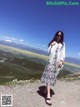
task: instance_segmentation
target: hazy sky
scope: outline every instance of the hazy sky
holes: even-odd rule
[[[61,1],[61,0],[0,0],[0,39],[5,39],[5,40],[10,42],[11,41],[28,45],[45,50],[47,50],[47,46],[50,41],[54,36],[56,32],[56,31],[61,30],[64,32],[66,47],[66,56],[79,57],[80,57],[80,5],[72,6],[71,5],[65,6],[60,6],[54,5],[56,6],[50,5],[46,5],[46,2],[49,1],[53,1],[51,2],[57,1]],[[74,1],[80,1],[78,0],[71,0]],[[64,1],[70,1],[68,0],[62,0]]]

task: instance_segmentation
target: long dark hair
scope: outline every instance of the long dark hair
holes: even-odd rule
[[[64,37],[64,33],[62,31],[57,31],[54,37],[50,42],[48,45],[48,48],[52,42],[55,41],[57,42],[57,37],[59,32],[61,33],[61,38],[59,42],[60,43],[63,45]]]

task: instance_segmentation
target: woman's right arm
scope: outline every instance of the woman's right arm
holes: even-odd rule
[[[52,46],[56,44],[56,41],[53,41],[48,48],[48,53],[50,53]]]

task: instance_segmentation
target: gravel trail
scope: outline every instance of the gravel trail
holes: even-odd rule
[[[5,94],[9,95],[10,94],[14,95],[13,96],[13,106],[11,107],[49,107],[45,102],[45,96],[43,94],[43,90],[45,86],[43,85],[46,85],[39,82],[40,81],[37,81],[33,82],[28,82],[22,85],[18,85],[18,84],[14,86],[13,85],[3,86],[5,85],[0,85],[0,95]],[[57,80],[56,85],[51,87],[51,91],[52,97],[51,96],[52,103],[52,107],[80,107],[80,80],[71,81],[67,81],[63,80],[64,81]],[[0,107],[1,107],[1,101],[0,102]],[[1,97],[0,99],[1,100]]]

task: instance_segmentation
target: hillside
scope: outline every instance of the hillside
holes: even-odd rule
[[[1,46],[0,49],[0,84],[2,84],[6,82],[13,81],[15,79],[20,80],[35,79],[40,79],[41,76],[44,70],[44,68],[47,63],[47,61],[48,57],[44,55],[33,53],[29,51],[22,50],[15,48],[10,47],[2,45],[0,45]],[[70,77],[71,78],[80,79],[80,75],[79,70],[80,72],[80,66],[78,65],[73,64],[71,63],[65,62],[63,72],[62,70],[58,76],[58,78],[66,78]],[[73,78],[73,74],[75,74],[75,75]],[[77,73],[79,74],[76,75],[76,73]],[[71,75],[68,75],[69,74]]]

